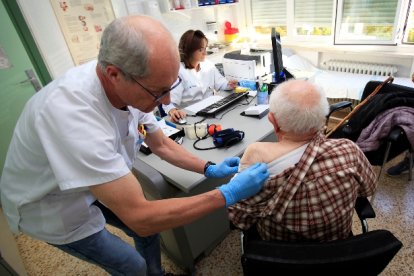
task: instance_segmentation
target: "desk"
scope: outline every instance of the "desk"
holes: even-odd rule
[[[223,183],[227,183],[230,178],[222,179],[209,179],[200,174],[178,168],[162,160],[154,154],[146,155],[139,152],[133,167],[133,172],[142,186],[147,199],[153,200],[177,197],[186,197],[202,193],[213,189]],[[222,208],[190,224],[170,230],[161,233],[163,251],[179,265],[190,272],[194,271],[195,260],[204,254],[208,254],[218,243],[222,241],[229,232],[229,224],[226,209]],[[236,156],[241,156],[248,145],[256,141],[275,140],[272,126],[266,117],[260,119],[242,116],[239,114],[248,107],[244,104],[229,112],[220,120],[219,119],[223,113],[218,114],[216,118],[209,118],[204,121],[209,124],[222,124],[223,128],[232,128],[245,131],[245,138],[239,143],[227,149],[218,149],[203,151],[196,150],[192,147],[194,140],[184,139],[183,146],[189,151],[205,160],[210,160],[217,163],[227,157]],[[208,147],[213,145],[212,138],[210,137],[198,143],[198,147]],[[200,121],[202,117],[187,117],[188,124]],[[254,98],[251,104],[256,103]],[[243,99],[240,103],[246,103]]]

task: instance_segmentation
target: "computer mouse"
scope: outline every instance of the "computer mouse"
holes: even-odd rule
[[[187,120],[184,118],[180,118],[177,122],[177,124],[182,125],[183,125],[187,124]]]

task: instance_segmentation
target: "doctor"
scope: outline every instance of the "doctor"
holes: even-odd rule
[[[179,51],[181,60],[179,74],[182,81],[180,85],[171,91],[171,103],[167,105],[163,105],[163,108],[170,117],[173,122],[177,122],[180,118],[186,117],[186,113],[180,109],[213,95],[215,91],[224,90],[233,90],[237,85],[237,80],[228,80],[222,76],[212,62],[206,60],[208,41],[207,37],[199,30],[188,30],[181,36],[179,44]]]
[[[268,175],[266,164],[257,164],[228,183],[208,192],[189,197],[147,201],[139,183],[132,173],[131,169],[139,142],[144,140],[153,152],[166,161],[179,167],[212,177],[220,178],[236,173],[240,158],[232,157],[217,165],[194,156],[163,134],[152,112],[161,103],[168,104],[171,100],[169,94],[172,87],[178,85],[179,57],[176,45],[170,34],[161,23],[149,17],[139,16],[130,16],[117,19],[106,27],[102,36],[98,59],[71,69],[36,93],[27,103],[17,123],[7,155],[0,183],[2,207],[11,229],[16,233],[21,232],[50,244],[72,255],[101,267],[112,275],[164,275],[161,265],[159,232],[189,223],[218,209],[229,206],[258,192]],[[120,229],[135,240],[135,248],[105,229],[106,222]]]

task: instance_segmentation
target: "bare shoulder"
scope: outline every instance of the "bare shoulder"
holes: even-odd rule
[[[274,146],[273,144],[275,143],[267,142],[256,142],[251,144],[250,144],[245,151],[241,159],[241,164],[245,165],[249,165],[253,164],[257,162],[265,162],[267,159],[268,154],[269,156],[269,149],[270,149]]]

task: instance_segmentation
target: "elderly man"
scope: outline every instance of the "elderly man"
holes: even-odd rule
[[[362,152],[352,141],[345,139],[326,139],[323,133],[325,118],[329,108],[325,95],[312,84],[302,80],[292,80],[281,84],[273,91],[270,98],[268,119],[273,126],[278,142],[258,142],[249,146],[240,161],[240,171],[257,162],[267,162],[271,176],[260,193],[254,196],[229,207],[229,216],[234,225],[244,230],[252,228],[257,231],[261,238],[267,240],[275,239],[284,240],[315,240],[324,241],[340,239],[348,237],[351,231],[353,209],[357,196],[371,196],[376,188],[376,177],[370,164]]]
[[[168,104],[170,100],[169,91],[178,85],[179,56],[175,42],[168,31],[158,22],[148,17],[132,16],[115,20],[105,30],[102,37],[98,60],[74,68],[49,84],[29,100],[17,124],[9,149],[0,183],[3,208],[11,228],[16,232],[21,231],[33,237],[47,242],[68,253],[98,265],[113,275],[162,275],[158,232],[188,223],[213,211],[230,205],[259,191],[268,174],[266,164],[256,164],[227,184],[208,192],[190,197],[151,201],[145,199],[141,186],[130,171],[139,141],[145,141],[154,153],[176,166],[204,174],[208,177],[223,177],[237,172],[239,158],[229,158],[219,165],[204,161],[186,151],[162,133],[151,111],[161,103]],[[136,249],[106,230],[105,223],[119,227],[135,240]]]

